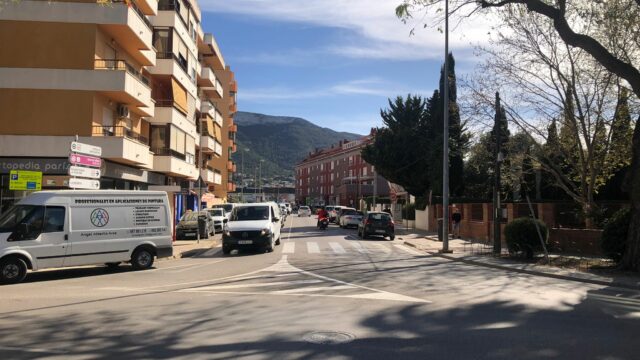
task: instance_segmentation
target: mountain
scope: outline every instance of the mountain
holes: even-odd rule
[[[336,143],[342,139],[354,140],[363,136],[345,132],[339,132],[326,128],[318,126],[302,118],[282,116],[274,116],[240,111],[235,114],[234,120],[238,127],[236,138],[238,146],[237,152],[232,157],[237,165],[238,174],[242,172],[242,155],[244,151],[244,168],[247,179],[253,178],[255,173],[259,172],[260,160],[265,160],[262,164],[262,172],[263,178],[282,177],[293,177],[294,166],[316,148],[323,148]]]

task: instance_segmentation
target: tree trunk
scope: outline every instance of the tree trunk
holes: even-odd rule
[[[632,149],[633,153],[631,166],[629,174],[629,184],[632,214],[628,232],[627,243],[627,247],[622,262],[622,267],[631,270],[640,271],[640,117],[635,126]]]

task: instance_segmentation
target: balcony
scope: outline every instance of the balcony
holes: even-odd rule
[[[149,151],[148,140],[146,137],[122,126],[93,126],[92,131],[92,137],[83,139],[83,142],[102,147],[102,157],[116,162],[134,165],[149,169],[153,167],[153,158]]]
[[[156,100],[155,116],[147,120],[152,124],[172,124],[174,125],[194,138],[199,138],[196,129],[196,124],[188,120],[186,116],[186,110],[172,100],[168,100]]]
[[[205,182],[210,184],[214,183],[214,172],[211,170],[207,168],[203,168],[205,169],[200,169],[200,175]]]
[[[229,132],[234,133],[234,134],[238,132],[238,129],[237,124],[234,124],[229,126]]]
[[[232,161],[228,161],[227,164],[227,170],[231,172],[233,172],[234,165]]]
[[[214,174],[214,184],[221,185],[222,183],[222,174],[217,171],[215,171]]]
[[[136,82],[125,83],[125,89],[130,95],[135,97],[140,103],[134,104],[137,108],[129,108],[142,116],[154,116],[155,103],[150,96],[150,80],[142,74],[126,61],[118,59],[94,59],[94,69],[102,71],[116,71],[126,73],[127,76],[134,78]],[[129,99],[123,98],[116,93],[104,91],[108,96],[124,103],[130,103]]]
[[[200,146],[201,148],[203,153],[216,153],[216,149],[221,149],[221,144],[211,135],[205,132],[203,132],[203,133],[200,137]],[[216,154],[219,156],[222,154]]]
[[[238,81],[234,80],[230,82],[230,86],[229,91],[235,93],[237,93],[238,89],[237,82]]]
[[[156,148],[151,150],[154,154],[153,159],[153,167],[154,171],[161,172],[171,176],[181,177],[185,177],[192,180],[197,180],[198,176],[198,170],[194,164],[190,164],[185,161],[185,155],[176,152],[167,148]]]
[[[210,101],[210,100],[206,99],[201,101],[200,112],[204,114],[208,114],[212,119],[215,119],[215,114],[217,111],[214,104]]]
[[[130,6],[121,1],[116,0],[107,5],[103,4],[82,2],[36,1],[23,0],[18,2],[7,2],[0,12],[0,20],[28,21],[33,23],[42,22],[88,24],[96,24],[137,61],[148,66],[155,64],[155,52],[147,50],[152,50],[152,29],[151,24],[143,12],[130,1]]]
[[[223,98],[224,90],[222,86],[222,84],[216,77],[215,82],[215,83],[210,86],[205,86],[201,87],[202,91],[208,96],[214,99],[219,99]]]
[[[202,54],[204,62],[215,70],[225,70],[226,66],[223,58],[217,43],[213,35],[209,33],[204,33],[204,41],[198,43],[198,47],[200,54]]]
[[[158,52],[156,56],[157,58],[155,66],[148,68],[149,72],[154,75],[160,75],[173,76],[193,97],[197,97],[198,93],[197,90],[196,79],[192,79],[188,74],[188,65],[186,60],[179,57],[175,54],[171,52]]]
[[[227,191],[230,192],[235,192],[236,190],[236,185],[232,183],[227,183]]]
[[[200,72],[199,80],[198,81],[198,85],[202,87],[211,87],[215,86],[217,79],[212,69],[211,69],[207,66],[202,66]]]
[[[197,43],[198,41],[197,30],[195,34],[190,33],[188,24],[185,21],[178,13],[178,8],[173,1],[168,1],[160,0],[158,4],[158,15],[153,17],[152,19],[153,26],[158,27],[170,27],[185,41],[188,51],[192,53],[192,55],[197,56],[198,52],[198,48]],[[196,1],[188,1],[192,5]]]

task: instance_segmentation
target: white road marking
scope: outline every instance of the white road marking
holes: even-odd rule
[[[282,290],[270,292],[273,294],[293,294],[307,292],[312,292],[330,290],[352,289],[356,288],[350,285],[338,285],[334,286],[312,287],[294,289]]]
[[[383,252],[384,253],[390,253],[391,251],[392,250],[388,247],[382,244],[378,243],[371,243],[366,245],[366,247],[370,249],[370,250]]]
[[[350,243],[358,252],[363,253],[368,253],[368,250],[363,247],[359,242],[350,242]]]
[[[282,253],[286,254],[290,254],[294,253],[295,249],[295,243],[293,242],[286,242],[283,247],[283,249]]]
[[[317,283],[324,282],[321,280],[295,280],[293,281],[285,281],[266,283],[237,284],[233,285],[221,285],[201,287],[181,290],[178,291],[182,292],[187,291],[189,292],[196,291],[194,292],[203,291],[226,289],[253,288],[258,287],[266,287],[282,285],[289,285],[304,284]]]
[[[320,251],[318,244],[315,242],[307,242],[307,249],[308,253],[319,253]]]
[[[346,251],[339,243],[335,242],[330,242],[329,244],[333,252],[337,254],[345,254],[346,252]]]
[[[413,255],[425,256],[426,254],[419,251],[413,248],[409,247],[405,245],[394,244],[394,247],[403,251],[409,253]]]

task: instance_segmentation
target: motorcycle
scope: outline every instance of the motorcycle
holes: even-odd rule
[[[329,224],[329,219],[326,217],[322,217],[324,218],[320,218],[318,222],[318,229],[322,230],[326,230],[327,229]]]

